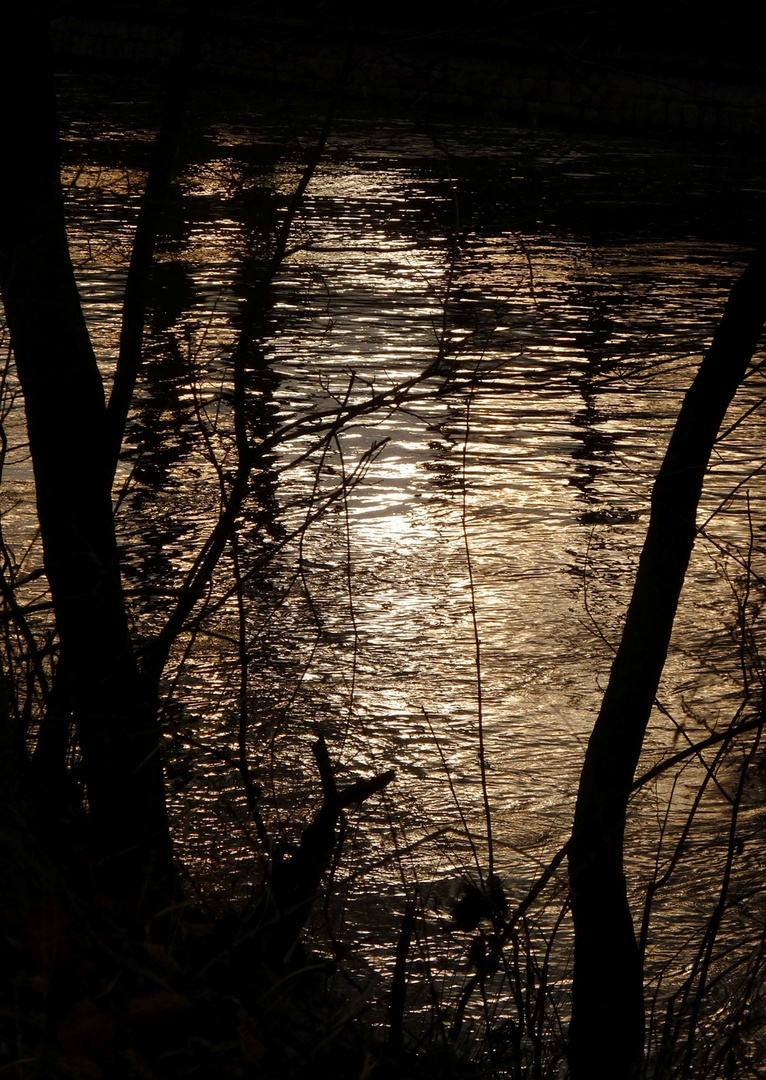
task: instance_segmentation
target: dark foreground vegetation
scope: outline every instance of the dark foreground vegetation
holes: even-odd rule
[[[275,212],[262,208],[241,272],[244,301],[234,317],[237,334],[215,412],[194,403],[195,435],[208,449],[216,509],[183,582],[144,610],[132,603],[124,578],[113,501],[152,336],[163,332],[156,292],[173,288],[153,271],[177,174],[201,26],[188,27],[142,193],[124,294],[119,349],[109,396],[81,309],[65,226],[54,85],[43,17],[34,11],[4,16],[2,107],[7,166],[0,176],[0,281],[8,330],[4,409],[24,407],[43,558],[31,568],[2,542],[3,674],[0,686],[0,1033],[0,1075],[17,1078],[346,1077],[483,1076],[605,1078],[763,1075],[765,941],[758,918],[763,842],[760,818],[743,810],[758,805],[763,692],[757,623],[760,582],[750,550],[739,559],[736,595],[742,694],[728,724],[678,746],[645,777],[635,775],[692,546],[702,482],[728,406],[746,375],[766,314],[766,259],[759,252],[734,287],[719,328],[684,403],[653,492],[650,524],[625,627],[582,772],[572,836],[524,897],[511,903],[494,866],[488,801],[485,836],[450,917],[471,971],[455,1000],[443,1001],[431,971],[436,967],[417,883],[408,883],[390,981],[373,1000],[345,974],[344,949],[321,947],[304,931],[331,892],[350,811],[390,789],[394,774],[340,776],[332,747],[321,737],[312,746],[316,806],[298,829],[280,831],[252,774],[249,757],[251,664],[247,640],[248,583],[269,561],[248,548],[278,448],[300,436],[303,456],[322,456],[350,423],[407,405],[420,394],[469,393],[476,371],[463,372],[442,344],[419,375],[377,393],[355,393],[285,422],[270,408],[265,347],[273,280],[291,249],[291,228],[332,124],[332,107],[289,200]],[[234,615],[238,682],[238,762],[253,842],[253,880],[249,898],[213,910],[198,901],[191,870],[175,852],[167,815],[163,727],[172,721],[173,672],[189,641],[226,606]],[[700,809],[712,788],[720,795],[727,824],[714,903],[684,945],[687,961],[671,986],[658,977],[648,1000],[643,979],[652,909],[682,861]],[[665,774],[681,774],[691,762],[702,766],[696,795],[682,823],[660,829],[654,872],[638,900],[625,881],[625,832],[632,797]],[[374,443],[307,515],[307,521],[341,500],[376,455]],[[574,926],[574,969],[560,959],[569,927]],[[727,920],[745,929],[718,947]],[[479,765],[486,794],[484,750],[479,729]],[[744,849],[757,852],[737,878]]]

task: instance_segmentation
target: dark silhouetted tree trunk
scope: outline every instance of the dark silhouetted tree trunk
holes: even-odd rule
[[[581,776],[569,856],[572,909],[576,931],[570,1056],[572,1080],[623,1080],[639,1075],[643,1053],[644,1029],[642,969],[627,898],[623,864],[623,843],[628,797],[666,655],[676,609],[696,533],[696,511],[709,458],[726,411],[744,375],[766,318],[766,256],[760,250],[734,287],[711,346],[684,401],[653,491],[650,522],[622,637],[596,724],[590,739]]]
[[[54,606],[68,697],[82,754],[89,807],[98,851],[122,890],[127,883],[140,890],[148,873],[158,883],[172,880],[172,864],[154,702],[145,698],[130,638],[121,585],[111,497],[112,468],[103,385],[81,309],[67,243],[59,167],[55,97],[51,67],[47,60],[47,27],[39,10],[16,5],[2,17],[2,83],[0,90],[5,163],[0,173],[0,285],[24,398],[46,570]]]

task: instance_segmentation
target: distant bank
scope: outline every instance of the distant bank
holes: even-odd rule
[[[402,36],[401,40],[370,37],[354,46],[354,69],[345,93],[349,101],[372,109],[393,107],[399,114],[461,114],[476,120],[619,130],[625,132],[665,132],[760,142],[766,134],[766,68],[727,63],[716,70],[695,68],[686,56],[674,64],[672,59],[637,55],[587,55],[575,49],[548,51],[484,41]],[[316,36],[300,26],[222,26],[205,27],[199,70],[206,79],[254,83],[271,97],[317,96],[331,90],[347,53],[346,46],[334,35]],[[181,30],[171,22],[118,21],[68,16],[53,22],[53,46],[60,66],[76,65],[117,70],[121,67],[169,68],[180,47]]]

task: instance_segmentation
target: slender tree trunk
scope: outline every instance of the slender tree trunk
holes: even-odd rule
[[[44,556],[86,780],[89,807],[98,847],[121,890],[129,882],[140,890],[148,873],[158,882],[172,880],[172,864],[154,702],[145,698],[131,642],[122,592],[111,498],[112,469],[103,386],[81,309],[67,243],[60,178],[55,93],[47,49],[47,27],[41,11],[16,4],[3,18],[0,96],[6,164],[0,172],[0,286],[24,398]]]
[[[202,13],[197,3],[189,3],[180,52],[170,74],[165,114],[153,147],[149,169],[133,241],[130,264],[124,293],[119,352],[112,389],[107,407],[107,431],[112,457],[112,469],[116,471],[125,428],[142,362],[143,342],[150,283],[155,248],[167,194],[177,169],[177,158],[182,129],[188,108],[202,38]]]
[[[581,777],[569,853],[569,867],[575,936],[572,1024],[570,1034],[570,1059],[572,1080],[621,1080],[638,1075],[642,1063],[644,1032],[642,969],[627,898],[623,864],[623,840],[629,792],[664,663],[678,601],[696,532],[696,511],[709,458],[726,411],[744,375],[766,318],[766,255],[760,250],[734,287],[711,346],[684,401],[653,491],[650,522],[622,637],[599,715],[589,742]]]

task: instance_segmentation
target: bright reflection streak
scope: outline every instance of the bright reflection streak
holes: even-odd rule
[[[359,400],[420,372],[439,351],[445,303],[448,354],[463,373],[479,368],[467,424],[466,393],[435,398],[342,432],[340,446],[287,469],[312,443],[296,438],[277,454],[278,480],[241,525],[251,561],[286,535],[297,535],[248,586],[254,764],[273,812],[294,813],[295,791],[317,792],[307,745],[322,729],[350,772],[397,767],[393,801],[412,838],[457,821],[437,742],[472,829],[483,833],[476,755],[476,664],[470,612],[475,602],[479,625],[490,788],[502,872],[517,892],[568,833],[575,780],[623,616],[646,523],[650,487],[696,354],[717,320],[740,250],[694,240],[588,241],[574,230],[513,229],[515,183],[531,169],[553,170],[559,158],[547,145],[501,141],[493,147],[453,134],[466,176],[507,172],[508,189],[491,212],[479,204],[475,231],[463,237],[448,286],[453,213],[442,158],[424,138],[393,128],[378,146],[364,127],[341,130],[336,152],[318,171],[296,225],[295,248],[274,284],[267,345],[275,415],[281,422],[347,398]],[[238,271],[251,234],[246,197],[261,198],[274,226],[296,181],[298,166],[280,164],[250,175],[235,154],[250,136],[235,124],[220,132],[210,160],[193,165],[184,178],[184,215],[160,260],[182,263],[194,295],[188,311],[155,339],[127,448],[149,471],[134,481],[121,520],[129,588],[177,589],[219,510],[218,476],[197,433],[194,409],[202,409],[218,463],[227,470],[232,459],[229,373],[242,285]],[[246,870],[247,846],[215,826],[242,795],[232,756],[236,749],[236,610],[232,597],[215,593],[216,611],[178,672],[180,709],[170,717],[174,822],[181,845],[211,871],[217,888]],[[73,248],[88,321],[107,379],[115,356],[121,298],[137,200],[136,173],[88,165],[71,193]],[[721,552],[700,543],[693,562],[662,698],[695,731],[728,715],[737,692],[725,622],[732,603],[715,564]],[[23,427],[17,415],[7,422],[12,445],[2,491],[4,529],[21,549],[35,535]],[[763,419],[758,411],[721,448],[705,490],[705,516],[763,455]],[[358,842],[371,865],[369,888],[396,890],[396,868],[375,863],[389,842],[381,816],[369,815]],[[416,856],[420,879],[446,880],[465,856],[465,837],[424,844]],[[391,441],[352,490],[301,536],[299,530],[324,496],[328,498],[374,440]],[[744,544],[743,499],[714,523],[720,543]],[[649,734],[648,761],[667,744],[667,724],[658,718]],[[469,588],[463,540],[463,486],[476,595]],[[762,475],[748,487],[757,521],[765,498]],[[609,174],[578,163],[571,185]],[[741,394],[743,412],[764,390],[756,379]],[[707,673],[689,665],[703,653],[716,659]],[[150,602],[141,613],[149,626],[160,623]],[[594,160],[617,151],[595,146]]]

